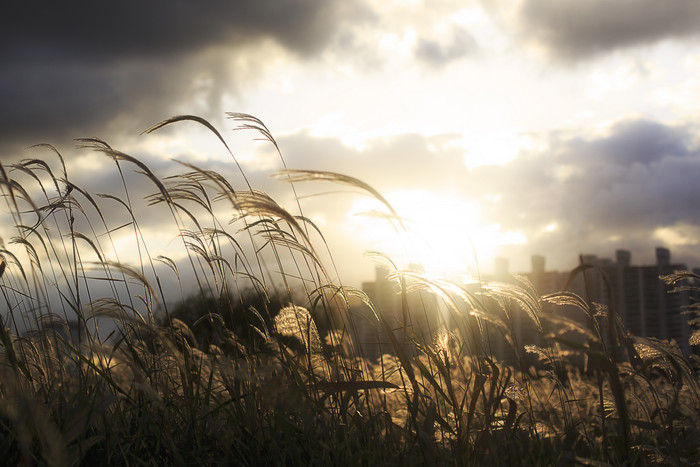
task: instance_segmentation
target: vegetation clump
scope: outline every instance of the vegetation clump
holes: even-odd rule
[[[59,170],[43,159],[26,160],[0,169],[0,185],[4,202],[3,223],[10,242],[0,245],[0,287],[4,301],[0,337],[0,457],[7,465],[552,465],[700,464],[700,381],[694,361],[683,355],[674,343],[629,335],[614,312],[567,291],[541,297],[525,280],[511,284],[486,283],[474,288],[393,267],[391,273],[405,318],[423,312],[412,294],[429,292],[437,300],[440,313],[428,330],[401,320],[391,321],[362,291],[343,286],[327,268],[331,263],[321,231],[300,211],[293,215],[265,193],[255,190],[238,164],[243,186],[235,187],[220,173],[181,162],[182,173],[160,178],[146,164],[96,138],[79,140],[83,146],[113,160],[123,192],[94,195],[71,181],[61,154],[52,147]],[[295,186],[313,180],[340,183],[375,197],[388,208],[387,219],[403,230],[399,216],[380,194],[357,179],[327,172],[284,170],[277,177]],[[152,253],[144,219],[153,209],[168,217],[181,248],[178,258]],[[262,121],[245,114],[229,114],[243,128],[257,132],[280,150]],[[229,150],[222,136],[205,119],[180,115],[148,129],[148,133],[184,120],[204,125]],[[367,320],[385,349],[376,358],[365,351]],[[530,343],[518,340],[515,314],[526,316],[536,338]],[[134,195],[133,175],[146,179],[154,193],[139,200]],[[664,278],[686,288],[700,279],[688,272]],[[122,261],[124,237],[139,259],[135,262]],[[508,358],[497,358],[494,342],[506,345]],[[574,310],[581,319],[569,319],[562,309]],[[690,343],[700,343],[697,330]]]

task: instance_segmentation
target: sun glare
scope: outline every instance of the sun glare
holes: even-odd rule
[[[487,165],[503,165],[515,159],[519,155],[521,150],[533,149],[535,143],[530,136],[526,135],[520,134],[517,129],[503,129],[484,134],[466,134],[462,143],[464,150],[464,163],[468,168],[473,169]]]
[[[353,205],[349,222],[355,226],[352,230],[355,239],[370,249],[386,254],[402,268],[420,264],[427,273],[448,277],[460,277],[465,274],[475,277],[483,273],[482,269],[489,270],[499,245],[525,242],[521,233],[503,232],[498,224],[484,224],[478,203],[445,193],[422,190],[401,190],[388,193],[386,197],[402,218],[406,231],[401,233],[399,228],[394,228],[389,220],[376,214],[382,208],[372,199],[359,199]]]

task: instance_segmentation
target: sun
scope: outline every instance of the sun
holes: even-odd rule
[[[455,279],[463,276],[480,277],[484,269],[490,269],[499,247],[505,243],[523,243],[524,239],[513,233],[503,233],[499,224],[488,224],[484,222],[479,203],[454,194],[421,189],[407,189],[389,192],[385,196],[401,217],[405,230],[401,229],[396,221],[392,222],[375,213],[380,209],[375,201],[370,199],[358,199],[351,208],[352,222],[358,226],[354,231],[355,241],[362,242],[368,249],[378,251],[387,255],[402,268],[419,265],[429,274]]]

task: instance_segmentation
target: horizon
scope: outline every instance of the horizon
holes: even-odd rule
[[[530,266],[528,270],[523,269],[516,271],[511,269],[508,258],[495,256],[492,268],[482,270],[480,276],[463,276],[461,283],[468,284],[474,282],[488,281],[505,275],[526,275],[536,273],[535,258],[543,260],[541,272],[550,273],[567,273],[574,269],[583,261],[595,267],[611,265],[618,266],[621,262],[616,256],[618,252],[631,253],[627,250],[617,248],[613,255],[605,256],[583,253],[578,256],[579,263],[575,264],[568,268],[560,269],[548,269],[546,255],[534,254],[530,256]],[[658,256],[652,261],[635,262],[631,254],[628,259],[622,261],[623,266],[635,268],[656,267],[661,265]],[[667,250],[670,255],[668,265],[685,267],[688,272],[699,273],[700,267],[673,260],[673,251],[657,246],[654,250],[662,249]],[[419,263],[412,263],[407,265],[407,270],[415,272],[425,272],[424,266]],[[362,285],[378,280],[378,275],[382,265],[376,264],[373,279],[362,279]],[[448,278],[454,281],[455,278]],[[499,266],[504,269],[499,270]]]

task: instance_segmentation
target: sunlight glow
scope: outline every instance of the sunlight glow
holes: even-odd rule
[[[101,154],[90,153],[86,153],[82,154],[67,161],[67,170],[72,173],[74,172],[87,171],[98,173],[109,166],[113,166],[113,161]]]
[[[182,242],[174,232],[167,229],[140,228],[140,230],[148,244],[148,251],[151,257],[156,257],[159,255],[163,255],[177,262],[185,259],[188,255],[187,251],[183,246]],[[115,235],[112,239],[112,244],[106,247],[106,255],[109,260],[126,264],[139,264],[142,262],[146,252],[142,243],[137,241],[131,227],[125,227],[119,235]]]
[[[482,268],[489,269],[500,245],[525,244],[527,238],[519,231],[504,231],[499,224],[484,225],[478,203],[449,194],[425,190],[402,190],[388,193],[387,198],[402,218],[408,232],[399,234],[392,226],[388,219],[368,214],[379,210],[384,211],[378,203],[371,199],[358,199],[353,205],[348,217],[348,223],[355,239],[369,250],[376,250],[388,255],[402,267],[418,264],[423,266],[426,273],[449,277],[457,277],[465,273],[474,275],[479,274]]]
[[[412,28],[408,28],[404,33],[403,38],[395,34],[387,33],[382,35],[379,40],[379,47],[382,51],[393,54],[396,56],[405,57],[409,57],[412,51],[412,47],[416,39],[416,33]]]
[[[590,87],[588,94],[592,99],[603,100],[608,93],[624,90],[634,86],[640,79],[640,77],[645,71],[641,64],[637,63],[619,65],[612,69],[608,68],[595,70],[589,75]]]
[[[534,143],[531,139],[526,136],[521,135],[515,130],[502,130],[484,134],[475,134],[465,135],[464,140],[464,146],[465,151],[464,162],[467,167],[471,169],[488,165],[503,165],[513,160],[518,156],[521,149],[530,149]]]
[[[698,235],[700,232],[700,228],[695,226],[683,223],[680,223],[673,226],[663,227],[656,228],[653,233],[653,237],[661,241],[667,245],[675,246],[698,245]]]

